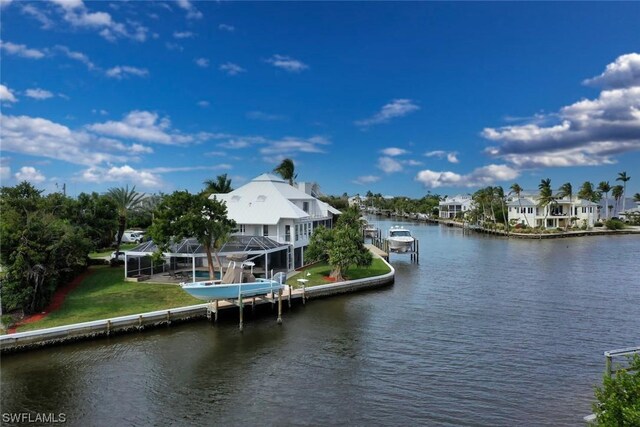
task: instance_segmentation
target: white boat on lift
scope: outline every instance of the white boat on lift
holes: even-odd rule
[[[270,294],[274,295],[284,288],[284,284],[287,276],[283,273],[279,273],[270,279],[256,278],[252,275],[254,263],[249,261],[239,262],[234,260],[230,262],[226,272],[222,279],[188,283],[180,283],[181,288],[194,297],[206,301],[212,301],[226,299],[241,299],[245,297],[252,297]],[[244,269],[250,267],[249,271]]]
[[[387,239],[389,244],[389,250],[393,252],[399,252],[403,253],[409,251],[412,247],[415,240],[410,231],[402,226],[392,226],[389,230]]]

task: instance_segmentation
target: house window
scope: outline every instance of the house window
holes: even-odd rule
[[[291,241],[291,234],[290,225],[285,225],[285,241],[287,242]]]
[[[589,213],[593,213],[593,207],[589,207]]]
[[[265,237],[269,235],[269,229],[268,225],[263,225],[263,236],[265,236]]]
[[[303,211],[307,213],[309,212],[309,202],[305,202],[307,201],[303,202]]]
[[[295,241],[298,241],[299,239],[299,225],[295,225]]]
[[[584,206],[582,209],[582,213],[586,213],[586,209]]]
[[[531,206],[530,208],[526,208],[528,209],[528,213],[531,214],[533,213],[533,209]]]
[[[239,233],[244,234],[245,234],[245,226],[246,225],[242,224],[238,226],[239,228]]]

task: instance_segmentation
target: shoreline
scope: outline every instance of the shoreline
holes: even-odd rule
[[[460,222],[443,219],[431,219],[426,222],[428,222],[451,227],[455,227],[484,234],[489,234],[508,238],[531,239],[537,240],[546,239],[597,236],[628,235],[640,235],[640,227],[633,229],[611,230],[604,228],[601,230],[590,230],[568,231],[548,233],[526,233],[508,232],[501,230],[495,230],[466,225]]]
[[[73,342],[105,337],[124,333],[141,332],[148,328],[155,328],[163,326],[211,317],[209,302],[190,306],[168,309],[60,326],[56,327],[23,332],[18,332],[0,336],[0,354],[16,353],[29,350]],[[395,280],[395,268],[379,256],[391,271],[382,275],[310,287],[305,290],[286,288],[282,295],[282,303],[291,308],[293,304],[306,303],[306,300],[315,299],[355,292],[365,291],[392,285]],[[243,305],[255,308],[267,307],[273,302],[262,299],[246,298]],[[218,309],[227,316],[237,309],[237,305],[227,301],[220,301]]]

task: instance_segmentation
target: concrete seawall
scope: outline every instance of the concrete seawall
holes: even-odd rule
[[[208,303],[196,305],[112,318],[61,326],[52,328],[9,334],[0,336],[0,353],[6,353],[19,351],[67,342],[90,339],[96,337],[143,330],[164,325],[207,317]],[[325,297],[341,294],[362,291],[381,287],[393,284],[395,277],[395,269],[383,259],[392,271],[383,275],[367,278],[310,287],[305,290],[304,295],[301,289],[283,292],[283,305],[291,304],[299,301]],[[221,301],[218,308],[221,312],[238,308],[235,304],[229,302]],[[264,300],[255,299],[256,306],[272,303]],[[252,298],[246,298],[245,305],[252,306]]]

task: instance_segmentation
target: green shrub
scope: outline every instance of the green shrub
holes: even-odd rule
[[[603,223],[601,222],[595,222],[593,226],[596,227],[603,227]]]
[[[607,229],[612,230],[619,230],[624,228],[624,224],[622,221],[615,219],[610,219],[605,222],[605,225]]]
[[[640,426],[640,354],[635,354],[630,360],[629,368],[625,369],[618,369],[614,377],[605,376],[602,388],[597,388],[595,394],[598,401],[593,405],[593,409],[596,416],[596,422],[598,426]]]

